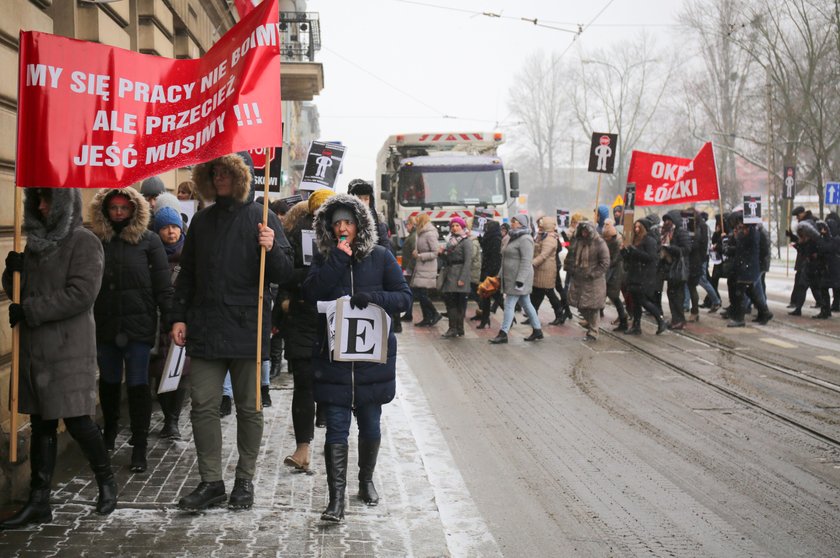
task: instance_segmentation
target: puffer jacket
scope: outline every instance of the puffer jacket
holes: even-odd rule
[[[665,215],[673,222],[673,229],[669,244],[661,244],[661,249],[668,257],[663,257],[660,262],[660,270],[663,276],[667,281],[671,274],[671,270],[678,260],[682,258],[688,259],[691,246],[691,240],[689,232],[682,225],[682,216],[680,210],[672,210]],[[660,242],[663,242],[661,235]]]
[[[534,271],[533,266],[534,241],[527,229],[512,229],[508,236],[509,240],[503,250],[502,257],[501,288],[502,292],[507,295],[525,295],[530,294],[533,288]],[[516,283],[521,283],[523,287],[517,288]]]
[[[658,286],[657,270],[658,260],[658,242],[654,237],[646,233],[640,238],[634,238],[634,244],[622,249],[622,256],[625,268],[625,285],[629,291],[639,291],[649,296],[653,296]]]
[[[556,257],[559,240],[559,236],[555,231],[556,221],[553,217],[542,217],[541,225],[542,231],[538,236],[534,248],[534,258],[533,262],[534,272],[534,288],[554,289],[557,276],[557,264]]]
[[[477,235],[471,233],[469,239],[471,243],[471,254],[470,277],[470,282],[473,284],[478,284],[481,279],[481,262],[482,258],[480,241]]]
[[[148,203],[136,189],[129,187],[118,189],[105,189],[96,194],[91,203],[91,229],[102,243],[104,251],[104,271],[101,288],[94,307],[94,312],[97,328],[97,341],[101,343],[116,343],[119,347],[132,340],[154,345],[158,332],[158,309],[165,320],[171,309],[173,290],[168,259],[160,237],[148,229],[151,214]],[[108,202],[116,195],[127,196],[134,209],[133,214],[118,235],[107,215]]]
[[[38,209],[40,198],[37,188],[26,188],[25,192],[23,229],[27,237],[21,281],[21,302],[25,317],[17,326],[20,334],[18,409],[21,413],[39,415],[46,420],[95,414],[97,393],[97,356],[93,305],[101,284],[104,258],[102,244],[82,223],[82,198],[79,189],[51,189],[52,203],[46,221],[42,220]],[[13,274],[6,269],[2,277],[3,287],[11,299]]]
[[[611,237],[605,241],[608,248],[610,259],[610,264],[606,276],[606,281],[607,297],[611,298],[615,298],[620,295],[620,291],[624,278],[624,268],[621,250],[621,241],[618,235]]]
[[[610,264],[609,251],[605,242],[598,232],[594,224],[588,221],[584,221],[579,224],[575,234],[575,245],[573,278],[569,292],[569,305],[582,309],[601,309],[605,307],[606,293],[606,273]],[[589,230],[589,237],[585,238],[582,234],[583,227]]]
[[[330,301],[359,292],[371,293],[372,303],[382,307],[390,316],[407,310],[411,304],[412,295],[396,260],[389,250],[376,244],[376,228],[369,210],[355,197],[343,194],[338,194],[326,200],[316,213],[314,226],[318,251],[303,285],[304,296],[309,304],[316,305],[318,301]],[[397,341],[393,331],[393,322],[388,334],[387,359],[385,363],[334,361],[329,350],[328,329],[325,314],[319,316],[319,333],[313,352],[314,394],[316,402],[349,407],[388,403],[395,397]],[[357,225],[357,235],[352,245],[353,257],[338,249],[331,225],[332,214],[339,206],[353,211]]]
[[[412,286],[423,288],[435,288],[437,279],[438,269],[438,231],[432,223],[428,223],[418,233],[416,243],[416,249],[418,253],[415,265],[414,273],[411,279]]]
[[[497,221],[486,221],[484,233],[481,238],[481,271],[480,280],[482,281],[488,276],[499,276],[501,265],[502,244],[501,227]]]
[[[255,358],[259,292],[261,248],[256,238],[263,218],[262,206],[253,202],[251,194],[252,170],[239,154],[230,154],[196,166],[193,170],[193,180],[202,199],[210,201],[217,197],[210,173],[214,165],[224,165],[233,176],[233,192],[231,196],[217,199],[216,203],[195,214],[189,228],[181,258],[181,270],[176,283],[175,297],[170,322],[185,322],[187,327],[187,355],[207,359],[232,358]],[[271,323],[270,316],[271,305],[270,283],[280,284],[286,282],[292,271],[291,248],[275,215],[268,211],[268,225],[275,233],[274,247],[266,252],[263,309],[261,360],[269,360]]]

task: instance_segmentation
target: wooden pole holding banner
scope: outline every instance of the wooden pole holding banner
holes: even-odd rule
[[[600,199],[600,195],[602,175],[600,172],[598,175],[598,180],[596,194],[596,199],[594,213],[594,221],[597,227],[599,214],[598,213],[598,206]]]
[[[261,246],[260,254],[259,287],[257,333],[256,362],[256,405],[257,411],[262,411],[261,390],[262,362],[261,354],[262,346],[264,290],[265,280],[266,250],[265,246]],[[271,155],[271,148],[267,148],[266,151],[263,200],[263,227],[268,227],[269,186]]]
[[[20,345],[20,329],[19,324],[12,328],[12,354],[10,388],[10,438],[9,459],[10,463],[17,463],[18,400]],[[21,245],[22,241],[21,235],[22,221],[22,189],[16,186],[14,200],[14,231],[13,250],[18,253],[22,251]],[[13,274],[13,285],[12,302],[17,304],[21,303],[21,281],[20,272],[16,271]]]
[[[786,222],[786,230],[790,227],[791,219],[792,203],[792,199],[789,198],[787,201]],[[786,244],[786,277],[790,276],[789,275],[789,262],[790,240]]]

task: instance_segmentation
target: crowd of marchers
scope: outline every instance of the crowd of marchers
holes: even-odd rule
[[[590,219],[581,212],[572,214],[567,228],[559,228],[553,216],[539,217],[533,225],[527,214],[515,215],[503,223],[488,221],[480,230],[457,217],[452,219],[444,246],[438,246],[438,229],[422,214],[407,221],[408,235],[401,247],[402,261],[415,298],[420,304],[422,319],[413,325],[420,328],[435,325],[445,314],[450,324],[443,338],[463,337],[468,300],[475,299],[478,308],[470,319],[478,322],[478,330],[491,326],[491,316],[501,307],[504,311],[498,334],[489,343],[507,343],[517,311],[522,311],[521,321],[533,329],[524,340],[530,342],[545,338],[537,311],[546,298],[555,312],[551,326],[560,326],[573,317],[571,307],[577,308],[586,341],[596,341],[607,300],[618,312],[611,331],[640,336],[643,311],[656,321],[656,334],[686,328],[687,322],[699,322],[701,309],[720,314],[728,327],[745,327],[745,317],[756,311],[752,321],[763,325],[773,318],[767,303],[765,280],[771,261],[771,238],[763,224],[744,222],[742,210],[713,217],[694,209],[669,211],[660,216],[652,212],[634,221],[630,231],[624,231],[622,205],[610,209],[602,204]],[[813,318],[826,319],[840,309],[837,291],[840,287],[840,217],[832,212],[821,222],[800,206],[793,210],[798,224],[786,233],[797,253],[795,282],[790,301],[791,315],[800,315],[809,288],[820,311]],[[439,289],[447,310],[440,314],[430,301],[429,289]],[[725,288],[730,305],[723,309],[720,290]],[[403,321],[413,320],[411,310],[402,317]],[[498,289],[486,288],[488,277]],[[663,303],[663,294],[667,294],[667,318]]]
[[[373,186],[362,180],[350,181],[348,195],[325,189],[307,193],[296,203],[255,199],[253,163],[245,152],[200,163],[173,196],[155,176],[144,181],[140,188],[104,188],[92,198],[89,229],[82,224],[82,196],[78,189],[26,188],[24,206],[25,251],[8,253],[2,285],[11,298],[13,277],[20,275],[21,298],[9,306],[9,324],[20,332],[18,411],[31,416],[30,498],[13,516],[0,521],[0,530],[51,521],[50,495],[57,456],[57,427],[60,419],[87,457],[99,488],[96,512],[105,516],[117,509],[118,493],[112,456],[123,429],[120,423],[123,393],[127,398],[131,474],[145,475],[149,435],[178,440],[181,408],[188,397],[200,483],[176,505],[190,513],[218,505],[240,510],[253,507],[256,468],[263,437],[263,406],[271,405],[269,383],[287,361],[293,384],[291,415],[296,445],[284,461],[291,472],[309,473],[315,427],[325,427],[324,461],[329,499],[320,519],[334,523],[344,520],[351,422],[358,421],[358,498],[371,507],[380,501],[373,479],[380,447],[382,406],[395,398],[397,338],[403,323],[414,323],[414,300],[423,315],[412,327],[432,327],[446,317],[449,326],[441,337],[453,341],[464,335],[470,299],[477,303],[472,319],[479,330],[492,327],[492,316],[502,307],[501,325],[490,343],[505,344],[517,318],[532,329],[525,342],[544,339],[538,309],[547,298],[555,314],[549,326],[565,327],[576,308],[586,341],[597,341],[607,300],[617,309],[612,331],[641,335],[643,311],[656,322],[656,335],[700,319],[700,308],[722,313],[731,327],[743,327],[747,313],[756,310],[754,321],[765,325],[771,318],[763,279],[770,266],[770,238],[762,225],[744,223],[740,211],[713,218],[694,210],[648,214],[623,231],[622,207],[599,206],[591,219],[578,211],[562,229],[550,215],[535,220],[520,212],[504,222],[489,220],[479,226],[454,217],[445,236],[424,212],[407,220],[405,237],[392,234],[375,208]],[[824,223],[796,207],[797,227],[787,233],[798,254],[791,314],[800,315],[809,288],[821,309],[815,318],[828,318],[837,307],[840,284],[840,218],[831,213]],[[327,316],[318,312],[318,303],[346,297],[356,309],[378,304],[392,317],[385,362],[342,362],[331,357]],[[231,492],[226,489],[222,459],[222,419],[235,412],[238,457]],[[167,354],[184,346],[188,360],[176,389],[160,390]],[[154,393],[165,418],[160,431],[150,433]],[[189,220],[178,201],[195,200],[199,210]],[[261,333],[259,377],[255,368],[258,327]],[[730,306],[721,308],[722,278]],[[102,425],[95,423],[97,399],[101,409]],[[663,294],[667,294],[669,321],[663,310]],[[445,313],[432,301],[439,293]]]

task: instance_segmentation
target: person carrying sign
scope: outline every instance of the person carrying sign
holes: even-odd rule
[[[395,397],[397,340],[392,327],[387,336],[387,359],[385,363],[362,362],[341,362],[333,359],[327,336],[327,321],[323,313],[319,319],[321,331],[326,332],[317,338],[314,355],[315,401],[325,409],[326,423],[325,455],[330,503],[320,517],[323,521],[340,522],[344,516],[348,453],[348,441],[352,413],[358,422],[359,497],[369,506],[377,506],[379,498],[372,480],[381,441],[380,420],[382,406]],[[326,200],[315,214],[314,224],[317,252],[303,286],[304,296],[311,305],[321,301],[333,301],[347,295],[352,306],[364,309],[372,302],[393,316],[408,309],[413,298],[399,265],[389,250],[377,244],[376,223],[368,207],[355,196],[340,194]]]
[[[267,228],[262,225],[262,207],[251,199],[252,171],[241,154],[230,154],[195,166],[192,178],[202,199],[216,202],[195,215],[188,230],[181,258],[181,271],[176,281],[175,297],[171,317],[173,342],[186,348],[191,360],[190,384],[192,405],[191,416],[201,482],[193,492],[179,501],[178,507],[189,512],[224,503],[226,495],[221,459],[222,438],[219,411],[225,374],[230,370],[236,407],[238,460],[235,481],[228,503],[230,509],[248,509],[254,504],[253,479],[263,431],[263,416],[256,403],[257,378],[255,373],[256,335],[259,295],[261,247],[266,248],[263,317],[270,316],[270,283],[284,283],[292,272],[291,250],[277,217],[269,212]],[[262,339],[270,339],[271,321],[263,319]],[[261,344],[262,361],[269,359],[269,343]]]
[[[110,514],[117,505],[117,490],[107,450],[99,429],[91,418],[96,412],[96,349],[93,305],[101,283],[104,259],[102,245],[94,235],[83,226],[81,192],[75,189],[26,188],[24,207],[24,231],[28,234],[24,253],[9,252],[2,278],[4,290],[11,296],[13,271],[21,272],[21,303],[9,305],[10,326],[20,328],[20,378],[18,398],[19,411],[30,415],[31,429],[30,466],[31,472],[29,501],[18,513],[0,524],[0,529],[18,528],[28,524],[49,522],[52,518],[50,503],[51,482],[56,462],[58,420],[62,418],[70,435],[79,443],[93,470],[99,489],[96,512],[103,515]]]

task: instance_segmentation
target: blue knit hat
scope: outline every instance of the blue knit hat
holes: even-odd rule
[[[154,230],[158,232],[165,226],[170,225],[174,225],[180,227],[183,232],[184,227],[184,223],[180,214],[174,209],[170,207],[162,207],[155,213],[154,224]]]

